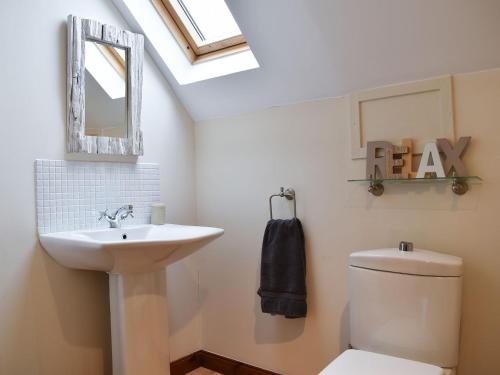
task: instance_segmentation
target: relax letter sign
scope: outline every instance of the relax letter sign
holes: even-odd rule
[[[467,170],[463,162],[462,157],[472,137],[461,137],[454,146],[446,139],[442,138],[425,145],[417,172],[412,171],[412,139],[403,139],[401,145],[394,145],[388,142],[382,141],[367,142],[367,154],[366,177],[370,179],[400,179],[434,177],[445,177],[454,173],[455,176],[467,176]]]

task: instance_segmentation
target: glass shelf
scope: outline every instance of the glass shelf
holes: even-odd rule
[[[456,180],[475,183],[479,183],[483,180],[478,176],[450,176],[448,177],[422,178],[415,178],[399,179],[395,178],[383,179],[349,179],[348,182],[371,183],[407,183],[417,183],[448,182],[452,182]]]
[[[399,179],[395,178],[381,179],[349,179],[348,182],[367,183],[369,184],[368,191],[375,196],[381,196],[384,192],[384,183],[399,184],[424,183],[450,182],[453,193],[460,195],[465,194],[468,190],[468,183],[479,183],[483,180],[478,176],[450,176],[448,177],[418,178]]]

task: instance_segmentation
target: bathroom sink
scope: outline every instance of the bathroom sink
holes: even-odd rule
[[[117,228],[86,230],[40,234],[40,241],[45,250],[59,263],[70,268],[109,272],[109,283],[113,368],[113,374],[118,375],[124,374],[135,375],[145,374],[154,375],[170,375],[169,361],[168,310],[166,287],[166,266],[191,254],[224,233],[223,229],[207,227],[165,224],[163,225],[140,225]]]
[[[117,228],[86,230],[40,234],[40,241],[45,250],[59,263],[70,268],[103,271],[109,273],[109,285],[113,370],[114,375],[170,375],[169,352],[168,315],[166,266],[191,254],[224,233],[223,229],[207,227],[165,224],[163,225],[140,225]]]
[[[206,244],[224,233],[223,229],[207,227],[165,224],[163,225],[141,225],[118,228],[61,232],[40,235],[40,240],[43,247],[56,261],[69,268],[103,271],[113,273],[133,273],[154,271],[183,258],[191,254]]]

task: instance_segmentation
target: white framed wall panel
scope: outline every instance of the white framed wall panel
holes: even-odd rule
[[[453,116],[452,83],[451,75],[438,78],[371,89],[355,93],[350,96],[351,110],[351,159],[359,159],[366,158],[366,143],[370,141],[383,140],[397,144],[404,138],[413,138],[415,153],[421,153],[426,142],[439,138],[445,138],[455,141]]]

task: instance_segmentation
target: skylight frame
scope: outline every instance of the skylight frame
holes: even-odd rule
[[[151,0],[152,4],[164,22],[171,32],[192,64],[200,62],[234,53],[242,52],[250,49],[245,38],[242,34],[211,42],[204,43],[201,39],[198,32],[193,25],[195,24],[189,18],[188,14],[181,7],[182,0]]]

